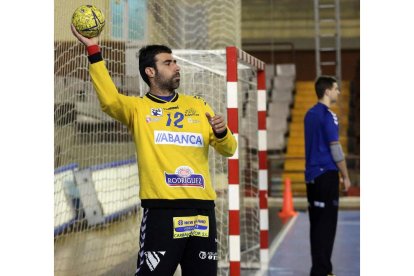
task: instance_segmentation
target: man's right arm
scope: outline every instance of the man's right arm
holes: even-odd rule
[[[343,178],[344,186],[345,191],[346,191],[350,188],[351,184],[347,168],[346,160],[340,144],[339,141],[333,141],[335,142],[331,142],[330,147],[332,157],[336,163],[337,166]]]
[[[344,160],[337,163],[336,163],[340,171],[343,178],[344,190],[347,192],[351,185],[350,179],[348,173],[347,166],[345,158]]]
[[[345,156],[343,152],[342,147],[339,141],[339,130],[338,123],[335,119],[332,113],[327,116],[323,127],[325,132],[326,138],[330,144],[330,149],[331,155],[339,170],[343,178],[344,186],[346,192],[351,185],[349,177],[346,163]]]
[[[74,35],[78,40],[86,46],[88,53],[88,59],[90,63],[89,70],[93,84],[95,88],[102,110],[110,116],[128,126],[131,124],[131,112],[134,102],[132,98],[118,93],[117,89],[111,78],[103,60],[97,38],[87,38],[80,35],[72,25],[71,27]]]

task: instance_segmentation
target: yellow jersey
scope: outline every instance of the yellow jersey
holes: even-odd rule
[[[224,156],[229,157],[235,153],[237,145],[236,139],[228,128],[223,138],[216,137],[205,115],[207,111],[214,117],[214,113],[209,105],[200,97],[180,94],[176,93],[171,101],[167,102],[149,93],[142,97],[135,97],[123,95],[118,92],[111,78],[103,60],[99,59],[91,62],[89,69],[90,75],[99,99],[102,110],[110,116],[126,125],[132,134],[136,148],[140,188],[139,194],[142,206],[150,208],[158,207],[181,208],[214,208],[214,202],[216,194],[212,186],[209,170],[208,159],[209,144]]]

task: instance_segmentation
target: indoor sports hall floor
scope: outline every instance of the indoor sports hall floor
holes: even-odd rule
[[[311,264],[309,240],[309,225],[308,214],[305,212],[298,212],[298,215],[290,220],[283,228],[272,242],[270,246],[270,260],[268,268],[256,273],[241,274],[245,276],[249,275],[262,276],[283,276],[287,275],[298,276],[308,276]],[[360,275],[360,214],[359,210],[341,210],[339,213],[336,237],[332,259],[335,274],[339,276],[356,276]]]
[[[241,276],[308,276],[311,264],[309,242],[309,222],[306,210],[306,199],[294,199],[294,204],[298,212],[297,216],[291,219],[284,225],[277,215],[281,206],[281,199],[269,198],[269,265],[261,270],[248,270],[242,269]],[[72,263],[79,263],[74,258],[84,258],[85,254],[80,254],[79,250],[92,254],[101,254],[99,250],[91,250],[91,248],[111,248],[115,245],[130,246],[130,251],[134,251],[138,244],[129,244],[121,243],[126,232],[136,235],[140,222],[137,215],[113,225],[100,232],[85,234],[80,232],[64,242],[55,244],[55,275],[70,275],[61,272],[68,266],[74,268]],[[360,276],[360,223],[359,198],[341,198],[340,203],[340,208],[337,231],[332,260],[335,275],[342,276]],[[131,275],[128,267],[133,267],[136,261],[135,252],[131,258],[121,255],[115,256],[123,261],[105,260],[101,261],[119,263],[109,270],[98,274],[106,276]],[[89,275],[83,266],[79,268],[75,275]],[[180,270],[173,276],[181,276]],[[87,257],[95,261],[92,255]],[[60,260],[58,264],[56,260]]]

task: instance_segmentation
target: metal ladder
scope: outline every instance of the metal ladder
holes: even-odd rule
[[[339,85],[341,82],[341,57],[340,12],[340,0],[314,0],[315,31],[315,45],[316,69],[317,77],[323,75],[323,68],[335,66],[335,75]],[[335,60],[328,60],[323,57],[332,52],[335,52]],[[334,31],[331,25],[332,22],[335,26]],[[323,13],[324,17],[320,17],[321,13]]]

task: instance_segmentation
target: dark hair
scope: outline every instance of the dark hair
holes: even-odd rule
[[[333,87],[334,83],[337,83],[337,81],[334,77],[328,76],[322,76],[318,77],[315,83],[315,89],[318,99],[320,99],[322,98],[324,94],[326,89],[330,89]]]
[[[142,47],[139,51],[139,68],[140,74],[143,80],[149,85],[150,85],[149,79],[146,73],[145,72],[145,68],[147,67],[151,67],[155,69],[156,70],[155,56],[160,53],[167,53],[171,54],[172,50],[168,47],[163,45],[149,45]]]

